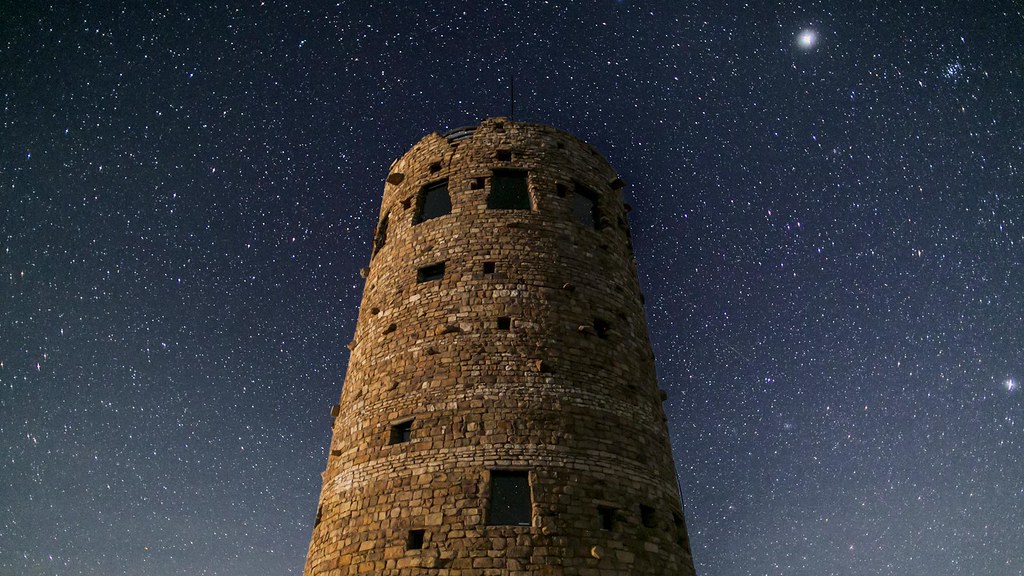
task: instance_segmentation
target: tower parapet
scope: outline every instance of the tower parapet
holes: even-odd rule
[[[632,253],[621,179],[596,150],[573,136],[550,127],[491,118],[477,126],[427,136],[390,167],[341,400],[333,411],[333,435],[305,572],[307,576],[455,574],[553,575],[686,575],[694,572],[672,457]]]

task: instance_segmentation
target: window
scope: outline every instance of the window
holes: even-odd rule
[[[443,279],[445,269],[445,265],[444,261],[439,263],[419,268],[417,272],[417,283],[423,283]]]
[[[417,200],[417,212],[414,218],[414,224],[417,224],[450,213],[452,208],[448,190],[448,179],[425,185],[421,190]]]
[[[409,530],[406,542],[406,550],[418,550],[423,548],[424,544],[425,530],[421,529],[417,529],[415,530]]]
[[[373,245],[372,256],[375,256],[386,243],[389,218],[389,213],[386,213],[380,222],[376,230]]]
[[[323,509],[323,505],[320,505],[318,508],[315,519],[314,528],[318,526],[321,522],[322,521]]]
[[[601,530],[611,531],[614,528],[615,522],[616,509],[608,506],[598,506],[597,509]]]
[[[440,171],[442,166],[441,162],[440,161],[436,162],[430,163],[429,170],[432,173],[436,173]]]
[[[531,209],[528,186],[527,172],[516,170],[494,170],[491,182],[491,189],[487,201],[487,209],[508,209],[527,210]]]
[[[595,318],[593,324],[594,330],[597,336],[605,340],[608,336],[608,333],[610,329],[610,323],[604,320],[599,318]]]
[[[679,544],[690,553],[690,547],[688,535],[684,520],[681,514],[674,511],[672,515],[676,531],[676,539]]]
[[[642,525],[648,528],[653,528],[655,525],[655,509],[649,506],[641,504],[640,507],[640,517]]]
[[[496,269],[495,262],[483,262],[483,274],[493,274]]]
[[[392,425],[390,430],[389,445],[393,445],[402,443],[409,442],[411,438],[411,433],[413,421],[412,419]]]
[[[512,161],[512,152],[509,150],[497,150],[495,154],[495,158],[500,161]]]
[[[499,317],[497,320],[497,328],[500,330],[510,330],[511,324],[511,317]]]
[[[490,496],[488,514],[488,525],[512,525],[527,526],[531,525],[532,515],[532,499],[529,481],[529,472],[524,470],[491,470],[490,475]]]
[[[579,223],[584,226],[595,229],[599,227],[598,198],[597,194],[592,190],[580,184],[577,184],[572,199],[572,211],[574,219]]]

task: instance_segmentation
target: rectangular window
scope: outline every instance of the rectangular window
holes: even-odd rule
[[[491,180],[491,188],[487,201],[487,209],[506,209],[527,210],[531,209],[528,187],[528,173],[520,170],[494,170]]]
[[[532,498],[529,480],[529,472],[516,470],[491,470],[490,475],[490,496],[488,512],[488,525],[507,525],[530,526],[532,519]]]
[[[598,201],[598,195],[592,190],[582,185],[577,183],[575,189],[572,199],[572,211],[574,219],[582,225],[591,228],[598,228],[599,224]]]
[[[510,330],[511,324],[511,318],[507,317],[499,317],[497,320],[497,328],[500,330]]]
[[[376,255],[379,251],[386,243],[389,219],[389,213],[388,211],[381,220],[375,232],[373,247],[371,258]]]
[[[409,530],[406,542],[406,550],[418,550],[424,548],[425,530],[421,529],[417,529],[415,530]]]
[[[648,528],[653,528],[655,525],[655,509],[642,503],[640,506],[640,517],[642,525]]]
[[[434,218],[451,213],[452,208],[448,188],[448,179],[424,185],[418,196],[417,203],[417,211],[415,215],[413,223],[416,224]]]
[[[417,272],[417,283],[423,283],[443,279],[445,271],[445,265],[444,261],[439,263],[419,268]]]
[[[610,323],[604,320],[599,318],[595,318],[593,326],[596,333],[600,338],[605,339],[608,337],[608,332],[610,329]]]
[[[614,528],[615,522],[616,509],[608,506],[598,506],[597,509],[601,530],[611,531]]]
[[[496,268],[495,262],[483,262],[483,274],[492,274],[495,272]]]
[[[411,433],[413,421],[411,420],[392,425],[390,431],[389,444],[391,445],[408,442],[411,438]]]

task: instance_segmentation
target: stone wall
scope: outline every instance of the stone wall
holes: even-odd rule
[[[387,183],[341,401],[334,411],[333,434],[305,575],[391,574],[484,575],[681,575],[694,574],[654,367],[631,250],[621,180],[594,148],[557,129],[493,118],[470,130],[425,137],[391,167]],[[493,471],[519,471],[529,482],[528,525],[495,525],[489,515]],[[530,210],[487,208],[494,169],[526,170]],[[423,187],[447,178],[451,213],[420,221]],[[596,193],[597,223],[586,223],[579,210],[590,193]],[[444,263],[442,277],[428,267]]]

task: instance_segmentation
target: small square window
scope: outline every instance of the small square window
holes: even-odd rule
[[[429,169],[430,173],[435,173],[440,172],[442,166],[441,162],[435,162],[430,164]]]
[[[415,530],[409,530],[406,542],[406,550],[418,550],[424,548],[425,530],[421,529],[417,529]]]
[[[491,182],[491,189],[487,199],[487,209],[504,209],[531,210],[531,205],[528,187],[528,177],[527,172],[520,170],[494,170]]]
[[[495,262],[483,262],[483,274],[492,274],[495,272],[496,268]]]
[[[392,425],[390,430],[389,445],[404,443],[410,441],[413,421],[411,420]]]
[[[484,188],[486,179],[483,177],[475,177],[470,184],[470,190],[480,190]]]
[[[617,511],[615,508],[607,506],[598,506],[597,509],[601,530],[610,531],[614,529],[615,523],[615,516]]]
[[[560,198],[565,198],[568,193],[568,188],[565,184],[561,183],[556,183],[556,195]]]
[[[492,525],[510,525],[529,526],[532,522],[532,497],[528,471],[522,470],[491,470],[490,475],[490,494],[487,524]]]
[[[419,268],[417,272],[417,283],[423,283],[443,279],[445,271],[445,265],[444,261],[439,263]]]
[[[512,161],[512,152],[509,150],[497,150],[495,153],[495,158],[499,161]]]
[[[639,508],[640,510],[640,517],[642,525],[648,528],[653,528],[656,522],[655,509],[642,503]]]
[[[511,317],[499,317],[497,320],[497,328],[500,330],[510,330],[511,324]]]
[[[604,320],[599,318],[595,318],[593,325],[595,332],[600,338],[605,339],[608,337],[608,333],[610,329],[610,323]]]

